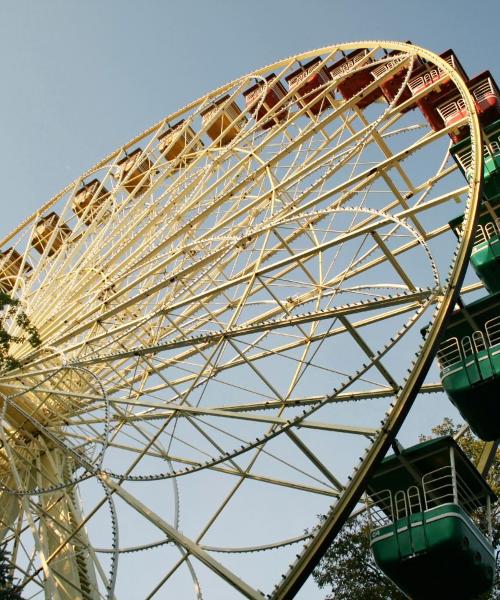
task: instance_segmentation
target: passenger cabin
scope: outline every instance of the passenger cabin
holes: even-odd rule
[[[176,123],[170,127],[158,137],[159,147],[160,153],[169,161],[175,161],[178,157],[182,155],[182,161],[178,166],[192,162],[196,157],[197,152],[203,149],[203,143],[200,139],[196,140],[196,133],[183,119]]]
[[[489,71],[485,71],[467,82],[468,88],[473,97],[480,122],[483,127],[487,126],[500,119],[500,91],[497,86]],[[458,89],[453,89],[449,93],[435,101],[432,106],[437,112],[441,119],[436,130],[457,124],[456,128],[452,129],[449,134],[455,144],[456,143],[469,136],[468,124],[459,124],[467,115],[465,104]]]
[[[429,93],[417,100],[416,104],[419,108],[432,129],[436,131],[442,128],[442,120],[435,107],[436,102],[437,102],[455,89],[455,85],[447,73],[436,65],[428,63],[421,65],[414,73],[408,84],[412,96],[420,94],[427,89],[430,89]],[[442,53],[440,57],[459,73],[462,78],[467,81],[468,77],[460,62],[451,48]]]
[[[36,224],[34,233],[31,242],[33,247],[42,255],[47,248],[47,255],[52,256],[58,252],[71,233],[71,230],[67,224],[63,223],[55,212],[52,212],[41,218]]]
[[[72,210],[80,220],[81,218],[88,227],[91,224],[109,197],[109,192],[98,179],[94,179],[83,185],[75,194],[72,204]]]
[[[486,200],[495,204],[500,203],[500,119],[483,128],[483,152],[484,156],[483,175],[483,194]],[[472,155],[470,137],[467,138],[450,147],[450,153],[458,165],[465,178],[469,181],[471,174]]]
[[[488,214],[478,226],[474,244],[470,257],[470,261],[476,273],[485,286],[489,293],[496,293],[500,291],[500,218],[496,217],[494,218]]]
[[[372,78],[379,82],[381,91],[387,102],[391,103],[396,98],[401,89],[401,94],[396,104],[397,107],[412,97],[412,93],[408,87],[403,85],[407,76],[408,70],[409,59],[406,54],[394,51],[387,55],[393,58],[377,66],[372,72]],[[422,64],[422,60],[418,57],[414,57],[412,71],[413,74]],[[414,103],[402,111],[406,112],[413,109],[417,106]],[[391,75],[387,75],[390,71]]]
[[[299,108],[307,107],[308,111],[316,116],[325,110],[331,107],[331,100],[333,97],[333,91],[329,91],[328,94],[323,94],[319,100],[315,102],[313,101],[324,92],[326,86],[331,82],[329,71],[320,57],[317,57],[303,65],[286,77],[289,88],[297,98]]]
[[[225,95],[201,112],[202,122],[206,129],[208,136],[219,146],[225,146],[235,139],[245,122],[240,109],[235,101],[231,101],[229,95]]]
[[[14,249],[10,246],[7,250],[0,252],[0,287],[4,292],[9,293],[13,290],[18,277],[28,273],[33,269],[25,260],[23,264],[23,257]]]
[[[477,436],[486,441],[491,441],[500,438],[500,404],[498,394],[500,382],[500,293],[496,292],[463,307],[452,314],[437,354],[443,386],[449,398]]]
[[[496,496],[452,437],[445,436],[402,449],[384,459],[375,471],[368,484],[371,548],[377,565],[402,591],[414,600],[439,600],[449,598],[456,600],[469,600],[490,589],[495,577],[495,553],[492,545],[491,504]],[[477,524],[479,514],[483,517],[480,522],[486,522],[485,533]]]
[[[470,262],[479,278],[483,283],[489,293],[495,293],[500,292],[500,203],[493,204],[487,201],[483,201],[480,207],[478,223],[472,251],[471,250]],[[449,222],[451,228],[458,234],[462,226],[463,214]]]
[[[119,168],[119,181],[129,193],[135,192],[136,197],[144,194],[148,189],[151,183],[150,172],[152,164],[141,148],[138,148],[120,160],[117,164]]]
[[[373,83],[372,71],[376,68],[372,64],[372,59],[368,56],[369,52],[367,49],[358,49],[343,57],[329,68],[329,74],[332,79],[342,78],[344,79],[337,84],[337,88],[344,99],[349,100],[368,86]],[[356,102],[356,106],[362,109],[365,108],[382,97],[382,91],[380,87],[377,87],[366,95],[362,95]]]
[[[248,89],[243,93],[247,110],[251,113],[254,118],[261,123],[261,129],[265,130],[285,120],[288,115],[288,108],[280,107],[277,111],[273,109],[287,94],[286,90],[282,83],[277,79],[275,74],[272,73],[265,78],[265,82],[260,81]],[[266,117],[270,112],[273,117]]]

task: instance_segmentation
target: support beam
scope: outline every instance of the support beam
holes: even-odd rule
[[[115,482],[105,474],[100,474],[101,481],[112,491],[146,519],[167,535],[168,537],[181,546],[190,554],[194,556],[217,575],[237,590],[247,598],[254,600],[264,600],[264,595],[247,584],[220,563],[214,559],[200,546],[185,536],[133,496],[129,493],[125,491],[121,485]]]

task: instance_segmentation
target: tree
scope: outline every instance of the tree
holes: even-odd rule
[[[19,585],[14,584],[9,563],[9,558],[5,548],[0,548],[0,600],[23,600]]]
[[[0,370],[7,369],[11,369],[19,366],[19,362],[10,354],[11,344],[16,343],[20,343],[26,340],[34,347],[40,346],[41,341],[37,330],[31,323],[27,315],[20,307],[19,300],[13,298],[3,291],[0,291]],[[21,335],[12,335],[7,330],[10,323],[15,323],[21,330]]]
[[[368,518],[364,512],[349,520],[312,574],[319,587],[329,589],[326,600],[403,600],[407,597],[379,570],[373,558],[370,548],[370,532]],[[468,429],[458,440],[459,445],[474,463],[478,461],[483,445]],[[454,435],[462,428],[450,419],[446,419],[432,430],[432,437],[421,436],[421,441],[444,435]],[[488,482],[496,494],[500,497],[500,450],[497,450],[496,460],[489,473]],[[495,547],[500,546],[500,502],[498,501],[492,506],[494,542]],[[482,596],[479,600],[500,600],[500,590],[496,588],[490,593]],[[500,579],[500,571],[497,571],[497,579]]]
[[[10,354],[11,344],[22,342],[26,340],[30,343],[32,347],[36,347],[40,345],[40,338],[36,329],[31,323],[25,312],[21,309],[19,300],[13,298],[4,292],[0,290],[0,370],[7,369],[11,369],[19,366],[18,361]],[[0,548],[0,600],[23,600],[21,596],[21,589],[18,585],[14,583],[9,562],[9,556],[4,546]],[[15,323],[21,331],[21,335],[13,335],[8,332],[8,326]]]
[[[370,547],[370,534],[367,514],[363,513],[348,520],[346,524],[313,573],[313,577],[320,588],[330,587],[330,591],[326,597],[327,600],[406,600],[406,596],[379,570],[373,558]]]

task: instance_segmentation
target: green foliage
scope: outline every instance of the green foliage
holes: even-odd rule
[[[313,572],[313,577],[320,588],[329,590],[325,600],[403,600],[407,597],[377,568],[370,549],[370,533],[367,515],[363,513],[348,520],[344,527]],[[484,445],[468,430],[457,440],[460,446],[473,462],[477,464]],[[454,435],[461,429],[450,419],[446,419],[432,430],[432,437],[421,436],[421,441],[444,435]],[[488,482],[496,494],[500,496],[500,450],[497,450],[496,459],[489,473]],[[492,506],[494,542],[496,547],[500,546],[500,501]],[[500,590],[496,587],[491,593],[485,595],[475,600],[500,600]],[[478,520],[484,519],[484,515],[477,514]],[[497,572],[497,579],[500,579],[500,572]]]
[[[335,600],[405,600],[406,598],[390,580],[377,568],[370,549],[369,523],[366,514],[361,514],[348,521],[313,573],[313,577],[321,589],[330,587],[330,592],[325,598]]]
[[[18,300],[11,297],[2,291],[0,291],[0,369],[11,369],[19,365],[18,361],[10,355],[10,348],[12,343],[19,343],[27,340],[31,346],[36,347],[40,345],[40,338],[36,329],[31,323],[27,315],[20,309]],[[5,548],[0,547],[0,600],[23,600],[20,587],[14,583],[11,572],[8,555]],[[14,323],[23,331],[22,335],[15,336],[8,333],[5,327],[7,323]]]
[[[10,571],[10,567],[7,554],[4,548],[0,548],[0,600],[23,600],[19,586],[13,583],[13,580]]]
[[[3,291],[0,291],[0,370],[7,369],[12,369],[19,366],[19,362],[10,354],[11,345],[14,343],[20,343],[26,341],[33,347],[39,346],[41,342],[38,332],[32,324],[25,312],[20,309],[19,300],[11,297]],[[8,332],[6,326],[8,323],[17,325],[22,331],[22,335],[13,335]]]

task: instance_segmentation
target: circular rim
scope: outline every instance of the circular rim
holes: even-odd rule
[[[284,540],[271,546],[276,547],[305,539],[310,541],[272,595],[275,599],[292,597],[300,587],[357,503],[376,462],[387,450],[391,440],[401,426],[417,394],[434,354],[439,335],[454,304],[466,267],[473,239],[472,235],[476,219],[476,209],[479,202],[482,167],[482,157],[479,125],[473,101],[466,86],[458,75],[443,59],[428,51],[413,45],[390,42],[360,42],[332,46],[309,52],[277,62],[221,87],[187,106],[150,128],[104,159],[52,199],[3,240],[4,245],[54,206],[67,194],[79,187],[85,178],[112,164],[142,139],[165,128],[166,124],[192,111],[201,111],[215,98],[234,89],[241,89],[242,82],[248,82],[252,76],[261,82],[272,69],[287,68],[289,73],[293,62],[312,58],[318,55],[332,57],[340,50],[348,51],[360,48],[381,48],[403,52],[407,61],[419,57],[431,61],[449,76],[460,92],[467,108],[473,154],[472,173],[462,239],[446,284],[441,290],[441,302],[435,311],[433,321],[409,375],[396,398],[382,427],[373,438],[373,442],[352,474],[349,482],[338,497],[335,507],[322,524],[310,534]],[[222,453],[219,457],[205,463],[177,470],[170,465],[168,471],[147,475],[130,476],[125,472],[116,472],[106,467],[104,459],[107,442],[105,441],[99,454],[99,468],[87,463],[83,463],[86,470],[82,480],[89,473],[93,474],[110,494],[118,494],[126,503],[128,493],[121,489],[121,484],[127,480],[147,481],[156,479],[160,480],[188,474],[233,460],[251,449],[257,449],[284,432],[294,436],[292,429],[303,423],[305,419],[321,408],[331,397],[331,393],[294,418],[275,422],[266,437],[260,437],[237,448]],[[223,578],[229,577],[232,584],[248,597],[261,597],[260,593],[233,575],[227,575],[223,566],[207,557],[208,551],[214,548],[208,545],[202,547],[202,552],[165,522],[159,528],[178,545],[206,564]],[[79,354],[77,360],[67,358],[75,348],[65,348],[62,362],[51,367],[54,374],[63,368],[87,369],[111,360],[105,352],[87,356]],[[232,237],[209,237],[203,242],[204,246],[196,245],[193,250],[202,254],[210,268],[211,258],[208,251],[215,242],[219,244],[218,253],[239,251],[248,233],[242,236]],[[204,344],[215,339],[230,340],[231,330],[205,333],[194,340],[194,344]],[[280,221],[279,227],[289,226],[306,218],[312,223],[323,215],[296,212],[297,216]],[[275,222],[266,226],[252,228],[251,235],[254,239],[263,239],[269,230],[278,228]],[[158,351],[159,347],[141,349],[140,346],[126,351],[131,356],[144,356],[153,351]],[[30,368],[45,361],[43,353],[35,351],[25,355],[39,357],[30,363]],[[379,219],[378,228],[388,224],[383,219],[388,213],[372,211],[373,219]],[[419,231],[410,231],[417,245],[426,251],[426,240],[419,238]],[[102,289],[113,298],[112,286],[103,274]],[[409,226],[391,216],[390,221],[398,227],[410,230]],[[381,349],[373,360],[379,360],[393,347],[389,344],[387,348]],[[319,249],[312,244],[303,252],[317,253]],[[367,210],[363,206],[352,209],[358,216]],[[379,119],[367,131],[367,139],[375,130]],[[306,317],[297,314],[295,322],[301,322],[306,322]],[[409,320],[403,329],[412,327],[416,318]],[[112,547],[113,556],[117,556],[120,550],[116,545]],[[175,339],[169,339],[169,349],[179,342]],[[142,328],[147,321],[135,315]],[[111,219],[118,209],[113,205],[110,209]],[[78,333],[78,328],[68,333],[68,339]],[[193,568],[187,554],[184,558],[194,574]],[[363,373],[362,367],[356,371],[356,377]],[[229,143],[227,155],[231,155],[232,147]],[[189,245],[184,245],[183,252],[191,249]],[[400,95],[388,107],[393,108]],[[8,403],[4,401],[3,412],[7,410]],[[264,320],[259,326],[263,328],[268,325]],[[435,268],[430,255],[431,271]],[[342,385],[334,393],[343,392]],[[341,212],[345,209],[337,209],[336,217]],[[105,440],[109,435],[107,423]],[[64,342],[64,334],[57,342]],[[347,228],[344,236],[350,237]],[[133,194],[138,194],[136,185]],[[76,483],[72,479],[68,486]],[[242,335],[241,328],[236,334]],[[126,353],[119,354],[124,359]],[[124,325],[123,332],[129,327]]]
[[[391,441],[402,425],[421,387],[438,347],[440,333],[444,328],[458,296],[468,264],[478,217],[478,208],[481,196],[483,161],[480,126],[473,99],[466,85],[460,76],[439,56],[421,47],[406,44],[390,42],[377,42],[385,47],[408,52],[415,52],[436,64],[449,75],[462,95],[467,108],[472,147],[471,186],[469,197],[464,216],[464,225],[462,231],[462,242],[457,253],[455,262],[448,278],[448,292],[426,336],[425,343],[411,369],[409,378],[396,403],[392,412],[372,448],[363,459],[348,486],[349,490],[334,516],[329,516],[319,529],[314,539],[297,558],[297,562],[293,564],[281,583],[273,592],[273,598],[279,599],[292,598],[296,593],[333,540],[343,521],[349,516],[362,493],[377,461],[381,459],[389,449]],[[368,42],[366,47],[371,47],[375,42]],[[348,44],[347,49],[354,49],[354,45]]]

